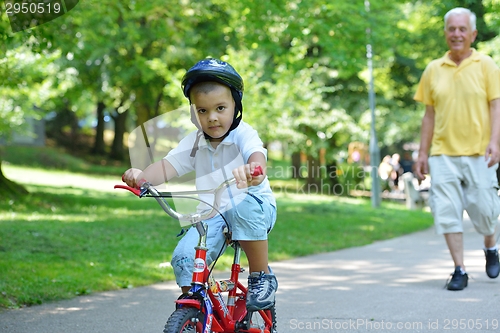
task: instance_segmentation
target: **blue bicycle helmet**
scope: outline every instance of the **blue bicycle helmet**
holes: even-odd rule
[[[216,59],[209,58],[202,60],[197,63],[187,71],[182,80],[182,87],[184,95],[190,100],[190,89],[196,84],[201,82],[214,81],[223,84],[230,88],[232,96],[235,102],[235,110],[233,122],[229,130],[229,132],[238,126],[242,118],[243,107],[242,106],[242,101],[244,86],[242,78],[231,65],[226,62]],[[193,123],[197,124],[196,118],[194,114],[191,115]]]

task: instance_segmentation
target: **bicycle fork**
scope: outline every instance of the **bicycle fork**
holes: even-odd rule
[[[195,308],[204,314],[203,319],[203,333],[209,333],[213,330],[221,329],[219,324],[214,320],[212,303],[205,288],[205,282],[208,270],[206,262],[207,249],[206,242],[208,227],[205,222],[197,222],[195,226],[200,236],[198,245],[195,248],[195,255],[193,271],[192,287],[186,296],[175,301],[178,307],[190,307]]]
[[[251,313],[246,311],[246,297],[247,289],[244,285],[240,283],[238,278],[242,270],[240,263],[241,253],[241,248],[239,243],[235,242],[233,247],[235,252],[231,272],[230,280],[216,281],[210,274],[206,261],[207,250],[206,243],[206,238],[208,227],[205,222],[198,222],[196,227],[200,235],[198,246],[195,247],[195,255],[193,271],[192,287],[186,296],[176,301],[177,306],[195,308],[204,314],[202,321],[203,333],[217,332],[221,332],[225,331],[223,327],[234,327],[235,331],[254,332],[258,333],[270,331],[250,327]],[[272,325],[272,321],[265,311],[258,311],[264,320],[268,325]],[[227,303],[224,301],[222,292],[228,291],[228,298]],[[206,283],[207,279],[209,282],[208,286],[210,290],[206,289]],[[215,316],[216,311],[218,313],[219,321]],[[214,310],[214,306],[219,307]],[[194,321],[199,321],[195,317]]]

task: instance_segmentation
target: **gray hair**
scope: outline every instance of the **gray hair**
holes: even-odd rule
[[[473,31],[477,30],[476,29],[476,17],[475,13],[474,13],[468,9],[460,7],[456,7],[447,12],[444,17],[444,28],[445,30],[447,25],[448,19],[449,17],[455,15],[467,14],[469,17],[469,23],[472,30]]]

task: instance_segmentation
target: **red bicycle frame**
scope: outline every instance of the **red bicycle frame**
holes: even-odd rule
[[[193,322],[193,326],[200,327],[203,333],[218,332],[231,333],[235,332],[274,333],[274,308],[255,312],[246,312],[246,301],[247,289],[239,280],[239,275],[243,270],[240,265],[241,249],[240,244],[236,241],[230,243],[235,251],[229,280],[215,281],[206,262],[207,249],[206,238],[208,226],[204,221],[214,216],[218,211],[218,204],[223,191],[236,183],[232,178],[213,190],[178,192],[171,192],[161,193],[150,184],[145,181],[138,190],[122,185],[116,185],[115,188],[125,188],[140,197],[146,196],[155,198],[166,213],[180,221],[188,222],[196,228],[199,234],[199,242],[195,249],[195,254],[191,288],[189,292],[180,296],[175,302],[177,307],[176,311],[183,308],[193,308],[203,314],[203,323]],[[164,198],[167,197],[182,197],[188,195],[210,193],[214,195],[214,202],[211,210],[203,213],[181,214],[175,211]],[[263,174],[259,166],[255,171],[254,175]],[[227,301],[224,300],[223,294],[227,293]]]

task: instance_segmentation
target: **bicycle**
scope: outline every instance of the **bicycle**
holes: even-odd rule
[[[268,309],[254,312],[247,311],[246,306],[247,289],[239,280],[239,275],[245,270],[240,266],[241,249],[240,244],[227,237],[229,244],[234,250],[230,278],[218,281],[213,277],[212,271],[217,261],[216,259],[209,269],[206,263],[206,238],[208,227],[205,221],[219,213],[219,202],[224,191],[236,183],[235,178],[222,182],[216,189],[206,190],[170,192],[162,192],[156,189],[149,182],[143,182],[138,189],[123,185],[115,185],[115,188],[120,188],[128,190],[140,198],[145,197],[153,197],[169,216],[196,228],[199,234],[199,242],[195,249],[194,266],[191,287],[188,293],[182,294],[175,302],[177,307],[167,320],[163,333],[193,332],[200,333],[220,332],[227,333],[243,332],[256,333],[276,333],[276,314],[274,306]],[[206,203],[211,208],[202,212],[182,214],[176,211],[165,198],[183,198],[194,199]],[[213,204],[208,204],[194,195],[209,194],[213,195]],[[256,167],[253,176],[262,175],[262,168]],[[222,293],[227,293],[227,298],[223,297]]]

